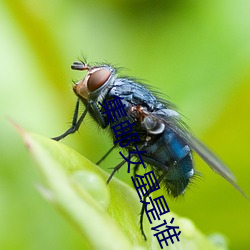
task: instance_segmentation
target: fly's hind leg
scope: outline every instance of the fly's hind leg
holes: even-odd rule
[[[149,197],[151,193],[151,191],[152,190],[148,189],[141,202],[142,204],[142,206],[140,214],[140,222],[139,220],[140,226],[140,230],[143,236],[145,241],[147,240],[146,234],[145,234],[143,226],[143,217],[145,210],[145,208],[148,202],[146,202],[147,197]],[[160,183],[161,182],[164,176],[165,175],[161,175],[154,184],[154,187],[158,181],[158,183]]]

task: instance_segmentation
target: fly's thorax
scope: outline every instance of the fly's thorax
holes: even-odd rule
[[[76,95],[82,99],[88,100],[102,101],[106,94],[108,90],[108,88],[115,80],[117,76],[114,68],[108,65],[102,65],[104,66],[89,67],[87,68],[88,72],[84,78],[78,82],[77,82],[73,88],[74,91]],[[86,70],[86,68],[83,69]]]

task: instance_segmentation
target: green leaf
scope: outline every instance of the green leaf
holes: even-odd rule
[[[30,153],[38,164],[39,169],[43,175],[46,187],[39,185],[38,188],[45,198],[55,206],[81,233],[84,239],[84,244],[83,249],[104,249],[111,250],[122,249],[126,250],[131,249],[160,249],[159,243],[152,235],[154,231],[150,231],[150,225],[144,215],[144,227],[148,240],[144,241],[139,228],[139,214],[141,207],[137,194],[132,188],[115,178],[113,178],[110,184],[106,185],[108,174],[85,158],[74,150],[60,143],[44,137],[26,132],[19,128],[25,143]],[[175,219],[173,225],[180,227],[180,241],[174,240],[174,244],[169,243],[168,249],[226,249],[225,242],[221,244],[215,245],[205,236],[197,230],[193,223],[189,219],[181,218],[171,212],[162,218],[169,222],[173,216]]]

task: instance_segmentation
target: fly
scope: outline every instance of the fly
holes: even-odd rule
[[[106,101],[112,100],[116,96],[121,98],[128,116],[127,119],[134,124],[133,130],[139,134],[140,142],[136,144],[140,150],[146,151],[142,155],[143,161],[150,165],[155,173],[159,182],[166,188],[167,193],[171,196],[176,197],[184,193],[195,173],[192,152],[196,152],[211,168],[229,182],[240,192],[246,197],[244,193],[236,183],[236,179],[232,173],[220,159],[202,143],[191,134],[182,120],[174,105],[168,101],[161,99],[145,85],[127,77],[119,77],[115,68],[107,64],[90,66],[84,62],[74,62],[71,67],[74,70],[78,70],[87,71],[86,76],[74,85],[73,90],[78,98],[76,104],[71,127],[63,134],[52,139],[58,141],[78,130],[87,113],[89,113],[96,123],[100,125],[102,129],[107,129],[111,134],[111,127],[113,123],[108,121],[107,115],[103,113],[102,104]],[[107,182],[110,181],[115,173],[127,161],[123,161],[115,167]],[[100,163],[118,144],[114,142],[116,140],[112,132],[114,145],[98,163]],[[85,107],[84,112],[78,117],[80,101]],[[126,148],[128,152],[135,145],[131,141]],[[141,230],[144,236],[142,224],[142,219],[144,210],[143,206],[140,221]],[[139,168],[135,167],[134,172]]]

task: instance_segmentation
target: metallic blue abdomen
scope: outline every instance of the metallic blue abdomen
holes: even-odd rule
[[[183,193],[190,181],[190,177],[192,177],[194,173],[192,157],[190,147],[184,142],[173,132],[169,129],[165,129],[163,133],[159,135],[153,141],[155,142],[151,145],[149,145],[142,149],[147,151],[144,158],[146,162],[150,164],[153,168],[156,174],[161,178],[162,175],[162,182],[165,186],[167,190],[171,195],[175,197]]]

